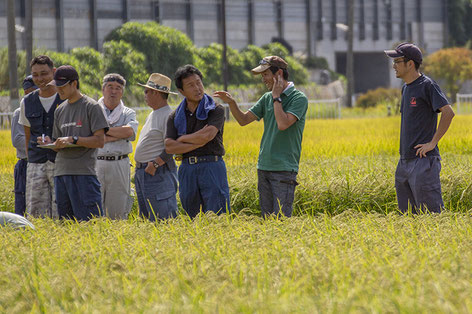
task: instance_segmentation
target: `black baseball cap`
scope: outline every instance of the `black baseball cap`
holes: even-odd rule
[[[26,90],[32,88],[36,89],[38,88],[35,84],[33,80],[32,75],[27,75],[23,81],[22,86],[23,90]]]
[[[65,85],[71,81],[78,80],[79,78],[78,72],[75,69],[75,68],[69,65],[64,65],[57,68],[54,74],[54,80],[47,84],[55,86],[60,87]]]
[[[421,50],[415,45],[410,43],[405,42],[400,44],[393,50],[386,50],[384,51],[386,55],[392,58],[404,57],[410,60],[412,60],[418,63],[419,64],[421,64],[423,59]]]

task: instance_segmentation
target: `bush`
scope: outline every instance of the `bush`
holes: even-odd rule
[[[101,88],[101,82],[104,75],[103,57],[101,53],[89,47],[82,47],[78,48],[75,48],[70,51],[70,55],[76,59],[80,64],[80,79],[87,84],[92,86],[95,88]]]
[[[361,96],[357,99],[356,106],[364,108],[374,107],[382,103],[386,103],[392,107],[396,107],[400,103],[401,93],[400,89],[392,88],[385,88],[381,87],[374,90],[370,90]]]
[[[317,57],[311,56],[313,57],[307,57],[304,62],[304,63],[307,68],[314,69],[324,69],[328,70],[329,68],[328,61],[323,57]]]
[[[0,90],[4,90],[9,91],[9,72],[8,51],[8,47],[0,48]],[[25,77],[26,59],[26,53],[22,50],[17,50],[17,70],[18,76],[17,74],[19,90],[20,96],[22,93],[22,83]]]
[[[148,75],[145,68],[146,58],[144,54],[133,49],[132,45],[124,41],[109,41],[104,43],[103,47],[104,61],[104,68],[106,73],[120,73],[127,81],[127,88],[138,83],[143,83],[147,81]]]
[[[142,53],[145,57],[145,70],[147,73],[158,72],[173,78],[176,69],[180,66],[194,62],[194,56],[193,52],[195,48],[192,41],[183,33],[175,29],[161,25],[155,22],[150,22],[143,24],[136,22],[128,22],[111,32],[105,39],[105,41],[114,41],[118,42],[123,41],[128,43],[136,50]]]

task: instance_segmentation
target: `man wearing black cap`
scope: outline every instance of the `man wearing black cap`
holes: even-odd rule
[[[25,198],[26,184],[27,160],[25,142],[25,134],[24,127],[19,124],[20,108],[17,108],[13,114],[11,130],[11,134],[12,144],[16,149],[18,161],[17,162],[14,169],[14,175],[15,209],[15,213],[19,215],[24,215],[26,210],[26,202]],[[38,88],[34,83],[31,74],[24,79],[22,86],[25,96]]]
[[[47,217],[58,218],[58,213],[55,199],[54,176],[54,172],[56,153],[55,151],[43,149],[37,146],[36,137],[52,136],[55,110],[61,102],[54,86],[47,85],[53,78],[55,69],[52,60],[47,56],[41,55],[32,59],[31,64],[32,77],[35,85],[39,87],[39,91],[35,91],[24,97],[20,104],[20,112],[19,123],[23,125],[25,130],[25,142],[28,159],[25,200],[26,198],[26,208],[28,215],[36,217]]]
[[[97,148],[104,147],[105,133],[108,129],[108,124],[101,108],[96,101],[80,93],[79,77],[77,71],[70,65],[58,67],[54,75],[54,80],[49,83],[57,88],[60,98],[65,101],[56,109],[53,136],[55,148],[58,152],[56,160],[55,177],[56,196],[59,218],[74,218],[78,220],[87,220],[95,216],[103,216],[100,187],[95,168],[97,157]],[[47,137],[45,143],[52,142]]]
[[[414,213],[427,212],[440,212],[444,206],[441,194],[440,176],[441,160],[437,144],[448,129],[454,116],[453,110],[446,97],[435,81],[421,73],[418,69],[423,60],[421,50],[416,46],[409,43],[402,43],[393,50],[385,50],[386,55],[393,59],[393,67],[397,78],[401,78],[405,83],[402,89],[401,114],[400,158],[395,175],[395,182],[398,205],[401,212],[405,213],[410,210]],[[438,126],[437,121],[438,113],[441,113],[441,118]]]
[[[241,126],[248,124],[256,120],[264,119],[264,131],[260,146],[260,153],[257,167],[258,171],[258,181],[259,199],[262,215],[277,214],[282,214],[288,217],[292,216],[295,186],[299,184],[296,180],[301,152],[302,137],[305,123],[305,117],[308,106],[307,97],[301,92],[295,89],[293,82],[288,82],[288,66],[285,60],[277,56],[269,56],[262,59],[257,67],[251,70],[254,75],[260,74],[264,83],[269,91],[262,96],[255,105],[246,112],[242,112],[235,101],[227,91],[215,91],[214,96],[220,98],[228,104],[233,115]]]

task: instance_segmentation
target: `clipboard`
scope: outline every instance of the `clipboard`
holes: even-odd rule
[[[37,145],[37,147],[49,149],[55,149],[56,147],[56,145],[54,143],[51,143],[47,144]],[[80,147],[82,146],[75,144],[69,143],[64,147],[62,148],[76,147]]]

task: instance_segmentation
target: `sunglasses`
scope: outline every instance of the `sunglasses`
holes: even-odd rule
[[[123,80],[119,78],[115,77],[110,77],[106,79],[105,78],[104,83],[111,82],[116,82],[120,84],[120,85],[124,85],[125,84]]]
[[[148,87],[149,86],[160,91],[167,92],[169,91],[169,88],[167,86],[163,86],[153,83],[155,82],[149,81],[147,83]]]

